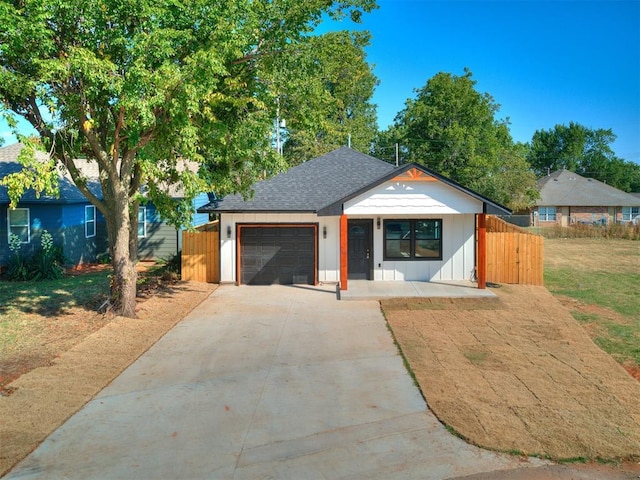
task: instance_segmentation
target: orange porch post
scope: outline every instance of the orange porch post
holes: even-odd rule
[[[486,289],[487,260],[487,249],[486,226],[486,214],[483,213],[478,215],[478,239],[477,270],[478,289]]]
[[[347,290],[348,266],[348,238],[347,215],[342,214],[340,218],[340,290]]]

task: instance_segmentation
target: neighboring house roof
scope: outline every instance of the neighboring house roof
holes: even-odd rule
[[[490,210],[502,213],[512,213],[507,208],[419,165],[411,164],[398,167],[347,147],[343,147],[294,167],[269,179],[258,182],[253,186],[253,196],[246,200],[238,194],[228,196],[199,208],[197,212],[297,212],[316,213],[320,215],[339,215],[344,202],[412,168],[416,168],[483,202]]]
[[[540,197],[536,204],[541,206],[637,206],[639,202],[636,197],[597,180],[583,177],[573,172],[566,170],[558,170],[537,181]]]
[[[57,166],[60,173],[59,192],[59,198],[43,195],[37,198],[34,190],[27,190],[21,198],[21,203],[30,203],[37,202],[57,204],[78,203],[89,202],[74,183],[68,171],[63,166]],[[6,175],[20,171],[22,166],[17,159],[24,145],[19,142],[5,147],[0,147],[0,178],[4,178]],[[77,159],[73,162],[88,180],[89,190],[99,198],[103,198],[99,181],[99,170],[96,162],[84,159]],[[165,182],[158,185],[159,189],[168,193],[171,197],[178,198],[184,197],[184,187],[179,183],[169,185]],[[199,165],[194,162],[183,160],[178,162],[177,171],[189,170],[193,173],[197,173]],[[9,203],[7,187],[0,186],[0,205]],[[36,150],[36,158],[46,160],[48,154]]]
[[[60,175],[59,186],[59,197],[42,195],[38,198],[33,190],[27,190],[21,198],[21,203],[32,203],[37,202],[41,203],[60,204],[85,203],[89,202],[72,181],[69,172],[65,170],[59,170]],[[18,143],[0,148],[0,179],[12,173],[20,171],[22,167],[18,160],[18,156],[24,145]],[[76,160],[77,167],[87,176],[89,189],[99,198],[101,198],[101,191],[98,179],[98,172],[97,165],[93,162],[85,160]],[[0,186],[0,204],[9,204],[8,189],[4,186]],[[36,158],[46,160],[46,154],[42,152],[36,151]]]

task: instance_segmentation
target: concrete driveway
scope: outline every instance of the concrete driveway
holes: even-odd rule
[[[521,459],[478,449],[449,434],[429,411],[405,368],[376,301],[342,302],[336,299],[335,288],[222,286],[95,398],[54,433],[4,478],[116,478],[327,479],[399,478],[442,479],[496,470],[541,465],[543,461]]]

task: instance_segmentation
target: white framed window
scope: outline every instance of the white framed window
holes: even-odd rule
[[[140,207],[138,211],[138,227],[137,225],[138,233],[138,238],[142,238],[146,237],[146,207]]]
[[[546,206],[541,206],[538,208],[539,216],[539,221],[556,221],[556,207]]]
[[[85,237],[88,238],[95,237],[96,233],[96,209],[94,205],[85,206]]]
[[[8,237],[10,241],[11,235],[15,235],[19,238],[21,243],[25,244],[30,243],[30,212],[29,208],[17,208],[13,209],[8,209]]]
[[[637,216],[640,215],[640,207],[623,207],[622,210],[622,221],[624,222],[628,222],[632,220]]]

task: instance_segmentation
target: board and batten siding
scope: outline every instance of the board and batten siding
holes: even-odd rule
[[[472,278],[475,266],[475,215],[483,211],[482,202],[456,189],[434,179],[423,181],[404,181],[399,178],[384,183],[345,203],[344,212],[350,219],[363,218],[374,218],[374,280],[420,281],[457,280],[468,280]],[[442,260],[384,260],[384,221],[388,219],[442,219]],[[380,228],[376,227],[380,218]]]
[[[220,283],[233,283],[237,282],[236,271],[237,246],[236,235],[236,224],[287,224],[308,223],[318,224],[318,282],[337,282],[339,278],[339,217],[322,217],[309,213],[247,213],[237,214],[223,213],[220,217]],[[325,240],[323,232],[326,227],[327,237]],[[226,234],[230,228],[230,237]]]

